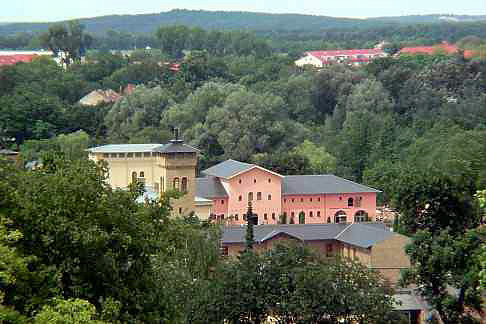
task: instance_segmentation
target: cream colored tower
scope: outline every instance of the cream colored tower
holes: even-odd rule
[[[175,139],[166,144],[119,144],[107,145],[88,149],[90,159],[96,162],[102,160],[108,162],[108,183],[114,188],[126,188],[135,180],[144,183],[147,192],[151,192],[155,195],[161,195],[170,190],[178,190],[185,194],[181,198],[170,201],[173,208],[173,215],[183,215],[195,210],[195,181],[198,150],[186,144],[181,140]]]

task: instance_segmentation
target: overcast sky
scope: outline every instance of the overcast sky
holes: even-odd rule
[[[170,10],[175,8],[212,10],[269,12],[274,13],[296,13],[358,18],[418,14],[464,14],[473,15],[486,14],[486,0],[338,0],[190,0],[80,0],[76,1],[60,0],[18,0],[5,3],[0,11],[0,22],[29,21],[52,21],[115,14],[128,14],[151,13]]]

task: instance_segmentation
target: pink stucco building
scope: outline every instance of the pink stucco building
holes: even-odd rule
[[[285,223],[289,224],[336,223],[351,223],[375,220],[376,208],[376,194],[380,191],[333,175],[310,175],[284,176],[256,165],[232,160],[228,160],[203,171],[205,178],[196,178],[196,195],[213,201],[211,212],[213,219],[223,219],[230,224],[241,224],[245,223],[244,215],[247,211],[248,201],[252,202],[253,212],[258,215],[258,224],[270,224]]]

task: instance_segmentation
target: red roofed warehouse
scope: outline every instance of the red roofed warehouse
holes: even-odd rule
[[[295,62],[296,66],[302,67],[306,65],[310,65],[316,67],[322,67],[325,65],[336,63],[353,65],[357,65],[370,62],[373,58],[384,57],[388,55],[380,48],[375,48],[373,49],[364,49],[342,50],[314,51],[306,52],[305,56]]]

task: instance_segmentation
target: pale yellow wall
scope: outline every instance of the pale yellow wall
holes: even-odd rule
[[[212,204],[207,204],[209,205],[195,205],[195,209],[194,210],[197,217],[201,220],[208,220],[211,213],[211,210]]]
[[[410,238],[396,233],[386,240],[374,245],[371,250],[371,267],[377,270],[392,283],[396,283],[399,279],[401,270],[405,269],[410,267],[410,262],[405,250],[406,245],[410,243]]]
[[[90,153],[89,158],[94,161],[105,160],[108,164],[109,173],[108,182],[113,188],[125,188],[129,186],[132,181],[132,173],[137,171],[137,177],[140,178],[140,171],[144,172],[145,184],[154,188],[158,188],[161,194],[165,191],[174,189],[174,178],[179,177],[179,189],[182,189],[182,179],[187,177],[187,191],[181,198],[171,201],[174,215],[185,214],[195,210],[194,198],[195,194],[195,184],[197,157],[196,154],[180,153],[165,154],[157,153],[150,153],[149,157],[142,153],[138,157],[134,152],[130,158],[125,152],[125,157],[112,157],[112,153],[107,156],[102,153]]]

